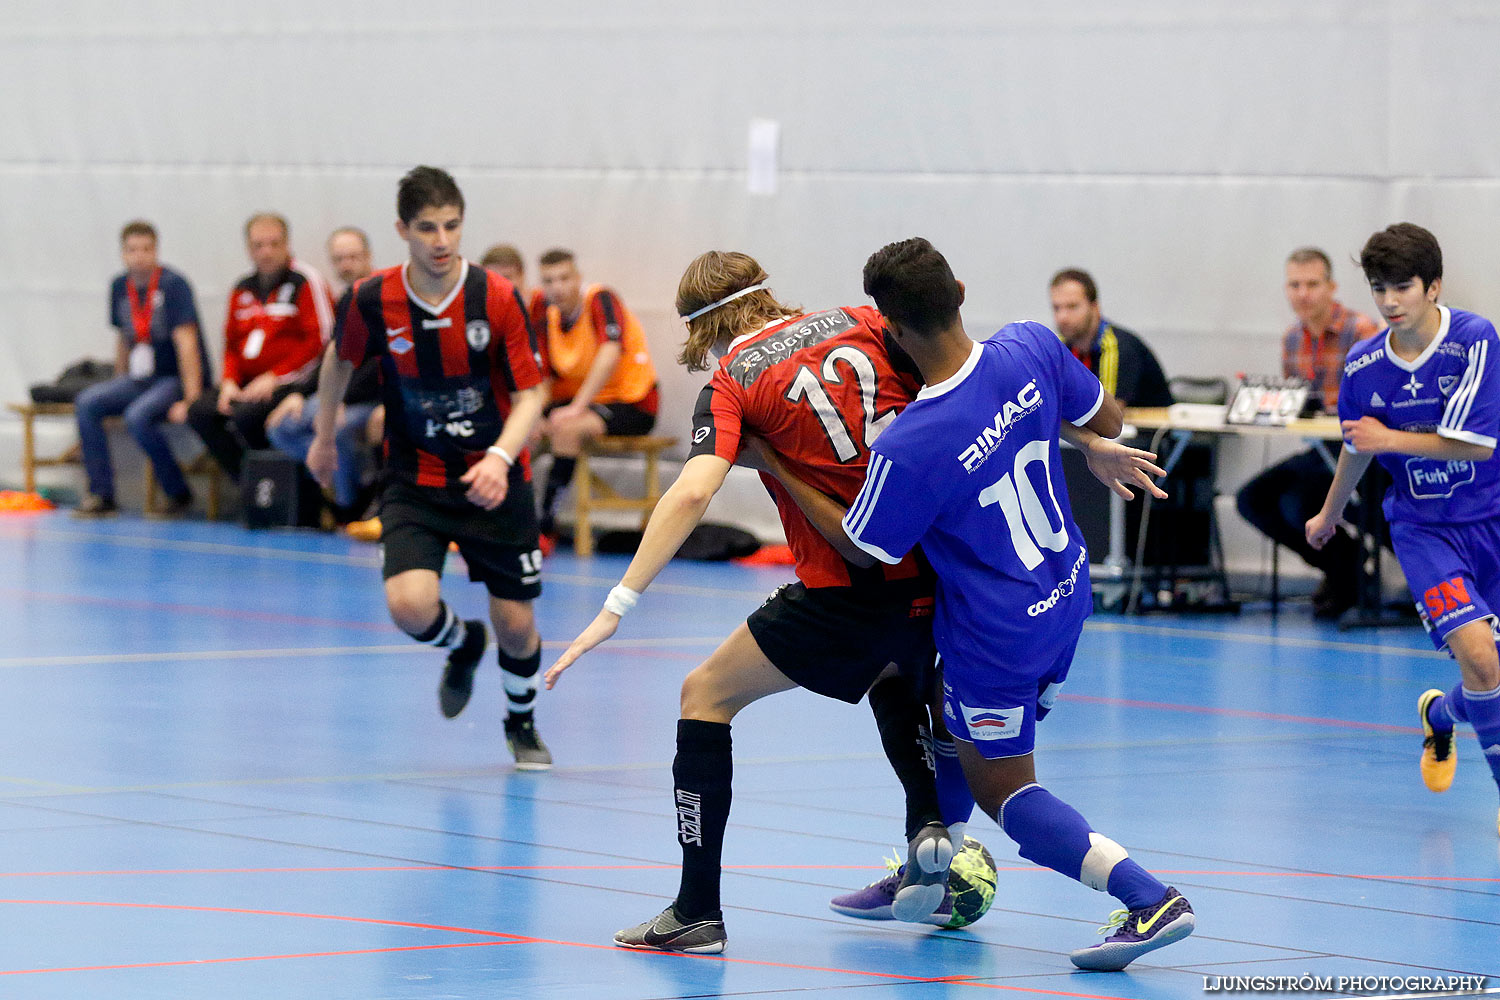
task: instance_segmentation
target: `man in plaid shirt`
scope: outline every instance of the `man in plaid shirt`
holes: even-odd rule
[[[1322,550],[1312,550],[1301,527],[1319,510],[1332,480],[1332,471],[1318,451],[1311,449],[1294,455],[1262,472],[1238,491],[1237,506],[1243,517],[1269,538],[1291,549],[1325,576],[1314,598],[1314,615],[1320,618],[1337,618],[1355,602],[1358,542],[1341,528]],[[1342,305],[1333,298],[1337,289],[1328,256],[1318,248],[1306,247],[1292,251],[1286,262],[1286,296],[1297,318],[1282,338],[1282,374],[1306,379],[1310,385],[1310,401],[1325,413],[1337,413],[1339,385],[1346,356],[1354,344],[1376,334],[1379,328],[1371,319]]]

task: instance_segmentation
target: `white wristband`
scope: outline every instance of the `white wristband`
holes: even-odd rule
[[[488,453],[496,455],[506,462],[509,467],[515,464],[511,455],[498,445],[494,445],[487,449]]]
[[[611,590],[604,603],[603,609],[621,618],[634,607],[640,597],[640,593],[621,584],[616,586]]]

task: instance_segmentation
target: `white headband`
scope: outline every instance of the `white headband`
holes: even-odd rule
[[[693,312],[679,317],[685,321],[690,321],[728,303],[751,293],[765,288],[764,282],[751,285],[705,306]]]

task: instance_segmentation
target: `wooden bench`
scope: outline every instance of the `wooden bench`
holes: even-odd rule
[[[28,493],[36,491],[36,468],[82,464],[81,448],[75,443],[60,455],[51,457],[39,457],[36,452],[35,421],[36,417],[75,417],[75,407],[69,403],[9,403],[6,408],[20,416],[22,423],[22,465],[24,489]],[[205,451],[183,467],[185,476],[207,476],[207,515],[210,520],[217,520],[220,513],[223,473]],[[150,460],[144,462],[144,492],[146,513],[154,513],[160,509],[160,492]],[[106,425],[117,425],[122,422],[120,417],[106,418]]]
[[[596,511],[625,511],[640,512],[643,530],[661,495],[659,476],[659,460],[661,452],[677,443],[677,438],[647,435],[643,436],[606,436],[587,441],[577,459],[575,471],[575,521],[574,550],[578,556],[590,556],[593,551],[592,513]],[[590,461],[592,456],[613,456],[626,457],[638,455],[645,458],[644,495],[637,498],[621,495],[592,471]]]

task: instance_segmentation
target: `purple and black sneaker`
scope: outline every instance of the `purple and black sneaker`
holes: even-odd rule
[[[1119,909],[1112,913],[1107,924],[1099,929],[1100,933],[1109,935],[1104,942],[1071,953],[1070,958],[1077,968],[1095,971],[1119,971],[1140,956],[1186,937],[1193,931],[1195,924],[1194,912],[1186,899],[1175,888],[1169,887],[1163,900],[1151,906],[1132,910]]]

